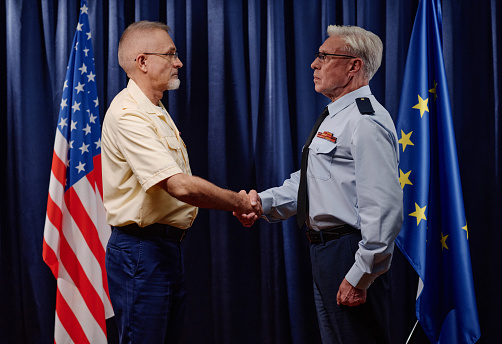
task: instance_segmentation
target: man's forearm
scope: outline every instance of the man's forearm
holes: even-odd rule
[[[191,176],[184,174],[177,174],[160,183],[163,188],[174,197],[186,203],[202,208],[206,208],[243,213],[259,210],[251,206],[248,195],[238,193],[227,189],[223,189],[206,180],[195,176]]]

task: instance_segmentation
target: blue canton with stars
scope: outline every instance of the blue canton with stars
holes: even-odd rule
[[[68,68],[64,84],[58,123],[58,129],[68,142],[68,159],[65,191],[87,174],[93,170],[93,157],[101,153],[101,133],[95,70],[91,37],[88,15],[88,8],[85,0],[83,0],[78,23],[68,64]]]

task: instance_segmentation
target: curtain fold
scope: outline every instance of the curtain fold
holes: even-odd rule
[[[183,65],[179,72],[180,90],[166,92],[163,101],[176,123],[187,146],[193,173],[223,187],[235,190],[264,189],[279,185],[299,167],[301,149],[315,120],[329,100],[314,91],[311,64],[319,47],[327,37],[326,29],[329,24],[358,25],[377,33],[385,44],[382,66],[369,85],[375,95],[387,108],[396,122],[410,35],[419,1],[323,0],[276,1],[272,0],[156,0],[152,1],[88,0],[89,14],[95,60],[101,121],[111,100],[128,82],[117,61],[118,42],[125,27],[135,20],[160,20],[169,25]],[[67,64],[80,6],[79,0],[6,0],[0,11],[2,43],[6,55],[0,57],[3,113],[1,125],[2,149],[0,228],[0,343],[48,343],[53,341],[56,282],[49,269],[42,261],[42,241],[54,136]],[[202,209],[183,245],[188,288],[184,343],[320,343],[313,300],[309,253],[305,237],[296,226],[294,218],[277,224],[269,224],[262,220],[251,228],[243,228],[230,213]],[[500,297],[485,298],[502,279],[495,272],[502,269],[497,244],[502,238],[497,215],[501,205],[501,180],[500,59],[502,48],[502,11],[497,0],[483,2],[443,0],[443,42],[469,235],[472,263],[482,334],[481,343],[490,343],[499,338],[497,321],[502,315]],[[415,322],[416,276],[400,253],[396,252],[392,269],[393,336],[396,342],[405,342]],[[419,333],[414,336],[414,343],[426,343]],[[113,331],[109,331],[111,343],[117,341]]]

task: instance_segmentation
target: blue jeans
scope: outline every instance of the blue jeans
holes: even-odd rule
[[[361,239],[361,233],[355,233],[321,244],[314,244],[310,246],[312,269],[314,284],[314,297],[321,336],[323,344],[390,344],[389,309],[389,288],[388,273],[379,276],[370,287],[367,292],[367,299],[365,303],[354,307],[342,306],[337,305],[336,298],[340,285],[346,274],[355,262],[355,253],[358,248],[358,243]]]
[[[180,243],[159,237],[140,237],[126,234],[114,227],[107,246],[106,257],[106,267],[109,290],[119,334],[120,343],[176,343],[180,342],[185,307],[186,289],[184,271]]]

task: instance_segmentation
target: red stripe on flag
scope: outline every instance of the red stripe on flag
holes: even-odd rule
[[[57,288],[56,305],[56,312],[58,315],[59,320],[74,343],[90,343],[81,326],[78,320],[68,304],[58,289]],[[56,344],[56,338],[55,341]]]
[[[49,266],[55,278],[57,279],[59,271],[59,262],[56,254],[52,249],[46,242],[44,238],[43,245],[43,259],[45,263]]]
[[[103,287],[111,304],[109,293],[105,264],[105,257],[106,253],[104,249],[96,228],[90,218],[87,219],[88,224],[84,226],[88,229],[88,233],[84,233],[81,228],[81,231],[84,237],[95,257],[101,267]],[[101,160],[99,157],[99,166],[94,165],[94,169],[86,175],[93,190],[96,190],[96,184],[100,190],[101,189],[99,197],[102,199],[101,164],[100,165]],[[84,216],[88,216],[87,212],[82,203],[80,203],[81,208],[78,208],[79,218],[83,218]],[[81,201],[73,188],[72,187],[70,196],[76,200]],[[96,158],[94,158],[94,162],[96,162]],[[81,227],[79,223],[79,227]]]
[[[62,217],[62,213],[60,207],[54,202],[49,194],[48,200],[47,211],[47,218],[58,231],[61,237]],[[49,245],[44,238],[43,245],[43,259],[50,268],[56,279],[58,276],[59,263],[57,255]]]
[[[61,235],[62,221],[62,212],[60,206],[54,202],[49,193],[47,208],[47,216],[51,223],[57,228]]]
[[[53,151],[53,156],[52,165],[51,170],[52,168],[52,172],[55,177],[61,184],[64,187],[66,183],[66,166],[64,162],[62,161],[56,153],[56,151]]]
[[[95,176],[95,184],[97,185],[101,199],[103,196],[102,173],[101,160],[101,154],[97,154],[99,155],[94,156],[93,160]],[[94,184],[90,183],[92,184],[94,188]]]
[[[79,290],[84,300],[95,319],[106,334],[106,325],[103,302],[92,283],[90,281],[77,258],[65,238],[61,243],[61,260],[75,284]],[[80,199],[72,188],[68,189],[64,196],[66,206],[71,216],[79,228],[89,248],[102,268],[101,273],[103,281],[107,281],[105,267],[105,253],[100,241],[93,222],[89,217]],[[66,253],[71,256],[72,264],[66,264]],[[69,252],[63,253],[63,242],[65,243]],[[101,288],[100,285],[95,287]]]
[[[88,246],[101,267],[102,281],[107,284],[107,279],[105,267],[105,250],[104,250],[95,226],[80,199],[72,186],[65,194],[65,202],[69,212],[79,228]],[[88,175],[95,174],[93,170]],[[108,291],[107,285],[106,290]]]
[[[106,325],[104,311],[104,306],[101,299],[86,274],[81,264],[64,236],[62,236],[60,242],[60,259],[73,282],[77,287],[89,310],[106,335]]]

